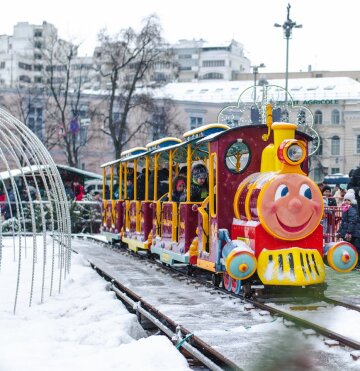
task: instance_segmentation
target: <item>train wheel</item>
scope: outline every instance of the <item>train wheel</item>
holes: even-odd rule
[[[232,285],[233,279],[227,274],[229,273],[224,272],[223,275],[223,284],[224,288],[228,291],[232,291]]]
[[[233,280],[232,283],[232,292],[236,294],[237,295],[239,295],[241,291],[242,284],[240,280]]]
[[[222,279],[222,276],[219,274],[217,274],[213,273],[211,277],[212,283],[215,287],[219,287],[221,283]]]

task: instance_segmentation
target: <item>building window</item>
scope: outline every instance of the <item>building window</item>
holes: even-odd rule
[[[340,138],[337,136],[333,136],[331,139],[331,155],[340,155]]]
[[[158,108],[159,112],[152,115],[152,140],[156,140],[167,136],[166,129],[166,115],[164,111],[162,113],[160,108]]]
[[[30,83],[31,81],[30,77],[25,75],[20,75],[19,77],[19,81],[24,82]]]
[[[317,182],[317,183],[322,181],[323,177],[322,169],[319,167],[314,169],[314,181]]]
[[[1,62],[0,63],[0,69],[4,69],[5,67],[5,62],[3,61]]]
[[[224,78],[223,74],[219,73],[214,73],[213,71],[212,73],[208,73],[203,76],[203,79],[222,79]]]
[[[191,116],[190,119],[190,128],[191,130],[201,126],[203,125],[203,117],[201,117]]]
[[[225,60],[205,60],[202,62],[202,66],[205,67],[224,67],[225,65]]]
[[[179,69],[181,71],[191,71],[191,66],[180,66]]]
[[[339,110],[335,109],[333,111],[332,109],[331,118],[331,124],[340,124],[340,114]]]
[[[87,127],[80,126],[79,136],[78,137],[79,143],[81,146],[85,146],[85,145],[87,141]]]
[[[356,142],[356,153],[359,154],[360,154],[360,135],[357,135]]]
[[[18,65],[18,67],[22,69],[31,71],[32,69],[32,65],[27,64],[25,63],[19,62]]]
[[[321,137],[319,137],[319,145],[318,149],[316,153],[316,155],[321,155],[319,156],[323,155],[323,141]]]
[[[39,139],[43,139],[43,109],[41,108],[37,108],[31,107],[29,110],[28,114],[27,125],[31,131],[32,130],[39,138]]]
[[[321,124],[323,123],[322,119],[323,121],[322,112],[320,110],[316,110],[315,112],[314,119],[314,124]]]
[[[340,173],[340,168],[331,168],[331,174],[336,174]]]
[[[192,57],[192,55],[190,54],[179,54],[178,57],[178,59],[191,59]]]

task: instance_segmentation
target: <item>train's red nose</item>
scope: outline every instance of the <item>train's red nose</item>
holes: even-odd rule
[[[299,213],[301,211],[302,205],[301,201],[297,198],[294,198],[289,201],[288,206],[289,211],[291,211],[293,213]]]

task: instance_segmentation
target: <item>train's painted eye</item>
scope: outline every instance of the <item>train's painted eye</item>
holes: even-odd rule
[[[281,198],[286,196],[287,195],[289,191],[287,186],[283,184],[282,183],[277,189],[275,193],[275,201],[276,201]]]
[[[302,184],[300,188],[299,193],[300,195],[305,197],[309,199],[312,199],[312,194],[311,190],[309,186],[305,184]]]

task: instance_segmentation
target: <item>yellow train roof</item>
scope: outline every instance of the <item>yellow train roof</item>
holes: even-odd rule
[[[152,151],[156,149],[165,148],[171,146],[175,144],[178,144],[182,142],[180,139],[173,137],[164,137],[166,138],[161,138],[157,140],[151,142],[146,145],[146,147],[148,151]]]
[[[228,125],[215,123],[214,124],[210,124],[204,125],[186,132],[183,136],[188,140],[194,139],[197,138],[201,138],[209,135],[214,133],[224,131],[231,128]]]

